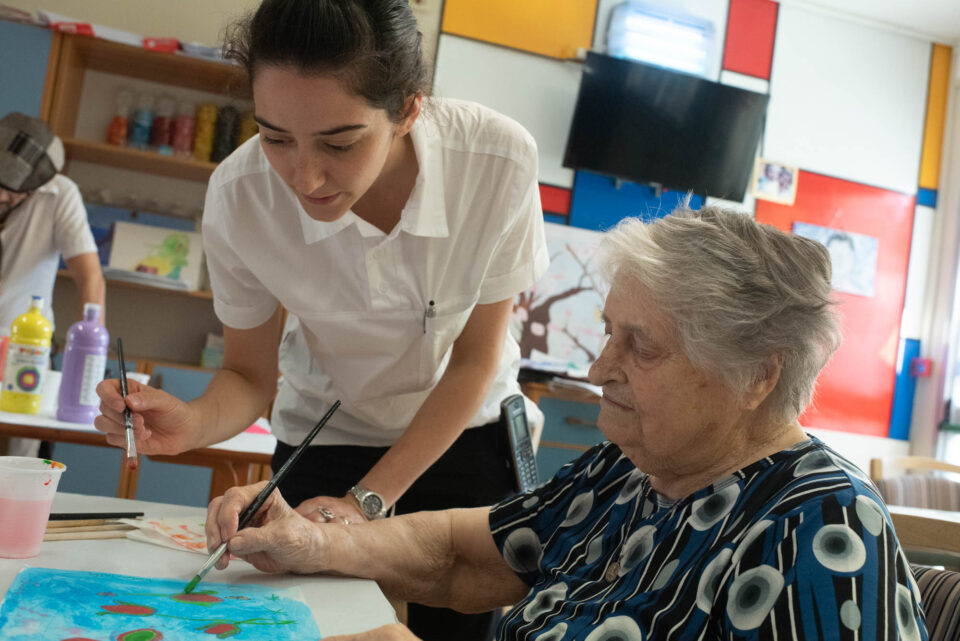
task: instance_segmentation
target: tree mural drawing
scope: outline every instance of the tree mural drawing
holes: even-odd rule
[[[519,294],[514,302],[511,331],[520,344],[521,356],[534,368],[540,363],[585,370],[597,359],[603,336],[602,312],[604,291],[597,264],[602,233],[561,225],[545,223],[546,234],[551,263],[549,269],[533,288]]]

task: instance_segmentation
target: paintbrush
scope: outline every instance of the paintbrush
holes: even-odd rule
[[[122,523],[104,523],[104,524],[80,526],[75,526],[46,528],[45,532],[48,534],[63,534],[79,532],[125,531],[137,529],[135,526]]]
[[[134,436],[132,413],[129,407],[125,405],[123,414],[126,440],[126,452],[127,464],[130,469],[136,469],[138,465],[137,453]],[[122,396],[126,399],[128,392],[127,376],[122,344],[122,340],[118,336],[117,343],[117,349],[119,362],[120,378]]]
[[[45,541],[72,540],[107,539],[113,539],[126,538],[126,530],[104,530],[102,531],[74,532],[46,532],[43,539]]]
[[[143,512],[76,512],[74,513],[51,513],[49,517],[49,521],[68,521],[91,520],[95,519],[104,520],[116,520],[122,518],[136,518],[145,516]]]
[[[340,401],[336,400],[320,421],[315,426],[272,478],[257,495],[253,501],[243,512],[239,518],[238,531],[246,527],[271,493],[283,479],[288,472],[340,405]],[[184,593],[190,594],[206,574],[217,562],[227,550],[227,541],[223,541],[209,557],[197,573],[184,589]]]

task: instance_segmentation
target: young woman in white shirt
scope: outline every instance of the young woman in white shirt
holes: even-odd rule
[[[428,77],[420,51],[420,34],[407,0],[267,0],[229,35],[226,50],[249,74],[259,132],[220,164],[210,180],[203,218],[203,234],[216,311],[224,326],[225,360],[203,396],[189,403],[131,381],[125,404],[114,379],[100,385],[103,415],[95,423],[113,445],[123,446],[122,412],[126,404],[133,412],[138,451],[145,454],[174,453],[222,441],[244,430],[275,397],[271,425],[278,440],[275,470],[337,398],[343,404],[280,489],[287,501],[316,521],[346,522],[377,517],[392,506],[399,512],[489,505],[512,491],[505,432],[499,424],[499,401],[518,391],[519,348],[507,330],[515,294],[533,285],[548,264],[539,197],[536,146],[531,136],[514,121],[474,103],[424,98]],[[486,639],[491,617],[410,607],[410,625],[421,638]],[[283,309],[288,313],[278,354]]]

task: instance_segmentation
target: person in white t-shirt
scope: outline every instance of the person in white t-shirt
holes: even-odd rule
[[[0,119],[0,335],[8,335],[13,321],[27,311],[31,296],[43,296],[45,317],[54,322],[51,304],[60,256],[64,259],[68,272],[77,285],[79,306],[77,318],[81,318],[84,303],[98,303],[103,310],[105,287],[95,243],[79,191],[75,183],[59,173],[63,166],[64,154],[62,143],[41,120],[13,111]],[[11,455],[37,456],[39,442],[32,439],[11,439],[7,449]]]
[[[225,440],[246,428],[274,398],[278,367],[283,377],[273,406],[271,426],[279,441],[273,464],[277,468],[337,398],[343,403],[280,489],[303,515],[321,522],[348,522],[381,517],[392,505],[400,512],[486,505],[513,490],[505,428],[499,424],[500,401],[518,391],[519,347],[507,330],[515,295],[533,285],[549,264],[539,195],[536,145],[529,133],[509,118],[474,103],[423,98],[429,75],[422,61],[417,24],[406,0],[266,0],[228,41],[227,53],[247,68],[260,132],[221,163],[209,181],[202,230],[217,315],[224,324],[224,365],[201,398],[186,404],[161,391],[131,383],[125,404],[115,379],[100,384],[103,414],[95,423],[113,445],[123,445],[122,410],[132,408],[138,452],[173,453]],[[485,639],[491,617],[424,613],[411,604],[410,625],[423,638]]]

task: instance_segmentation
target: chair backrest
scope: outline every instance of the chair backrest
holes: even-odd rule
[[[870,475],[886,504],[956,511],[960,510],[960,481],[949,479],[935,473],[946,472],[960,473],[960,465],[956,465],[928,457],[910,456],[897,457],[873,458],[870,463]],[[909,472],[914,471],[919,473],[894,475],[890,474],[891,468]]]
[[[870,478],[875,481],[888,477],[889,468],[897,468],[904,471],[920,471],[928,473],[935,470],[960,474],[960,465],[954,464],[930,457],[918,456],[896,456],[892,457],[871,458],[870,463]]]
[[[960,511],[960,482],[928,475],[904,475],[902,476],[876,480],[875,484],[886,504],[955,511]]]
[[[913,565],[911,569],[919,589],[926,621],[929,641],[955,641],[960,638],[960,572],[956,572]]]

